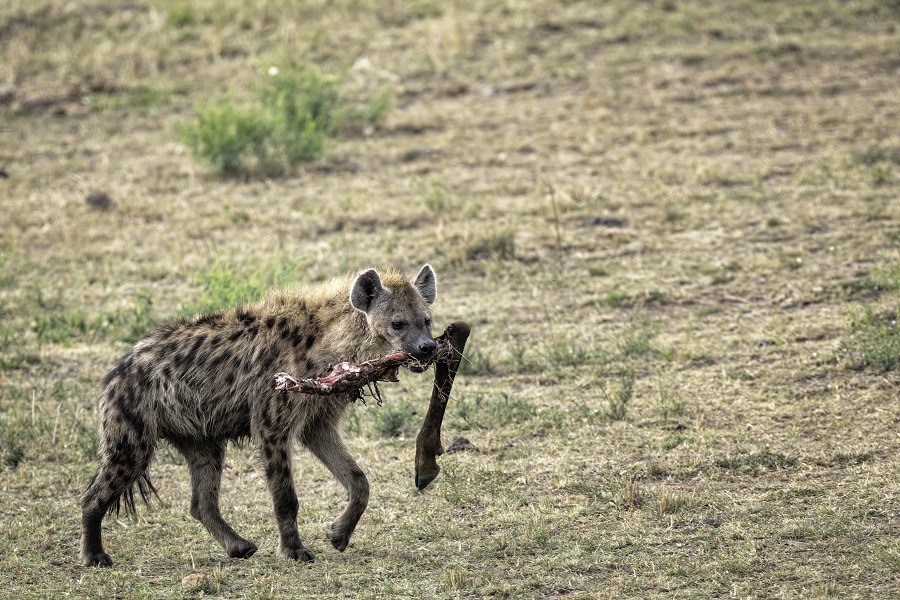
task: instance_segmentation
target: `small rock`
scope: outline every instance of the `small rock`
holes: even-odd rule
[[[199,587],[205,585],[209,578],[207,574],[203,573],[193,573],[184,577],[181,581],[181,585],[184,587]]]
[[[86,197],[86,201],[91,208],[103,211],[109,211],[114,207],[114,203],[111,197],[106,193],[102,191],[93,191]]]
[[[445,453],[449,454],[450,453],[463,451],[478,450],[466,437],[457,437],[445,448]]]
[[[626,222],[622,219],[611,217],[597,217],[592,220],[592,225],[596,226],[600,226],[614,228],[620,228],[625,226]]]

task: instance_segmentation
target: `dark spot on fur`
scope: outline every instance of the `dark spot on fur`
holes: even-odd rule
[[[316,336],[313,334],[311,334],[307,336],[305,343],[305,348],[308,350],[313,346],[316,340]]]
[[[203,315],[197,318],[196,323],[200,325],[213,326],[221,324],[223,320],[223,315],[220,313],[212,313]]]
[[[286,317],[281,317],[278,321],[278,322],[277,326],[280,333],[284,334],[282,333],[288,329],[288,321]]]
[[[246,333],[249,340],[250,340],[254,339],[258,333],[258,326],[255,325],[246,330]]]
[[[210,370],[214,371],[218,371],[222,364],[228,357],[227,352],[222,352],[212,355],[209,361],[209,366]]]
[[[271,429],[273,424],[268,410],[262,410],[261,415],[261,423],[265,429]]]
[[[225,375],[224,381],[226,388],[231,388],[234,383],[235,379],[235,374],[231,371],[227,371]]]
[[[173,370],[171,366],[172,365],[165,365],[162,370],[162,373],[165,379],[170,379],[173,377]]]
[[[209,341],[211,350],[215,350],[220,346],[223,341],[223,336],[216,334],[211,337]]]
[[[102,381],[102,386],[104,387],[108,386],[111,381],[118,377],[122,377],[124,374],[123,360],[120,360],[115,367],[106,374]]]
[[[260,370],[264,372],[271,367],[272,363],[278,358],[280,354],[277,349],[278,348],[266,347],[260,356]]]
[[[232,333],[228,335],[228,339],[231,343],[235,341],[242,336],[243,332],[243,331],[239,329],[232,332]]]
[[[199,350],[205,342],[207,337],[205,334],[200,334],[195,340],[191,348],[190,353],[192,355],[196,355],[199,351]]]
[[[265,321],[265,326],[271,330],[274,326],[276,322],[276,318],[273,316],[269,316]]]
[[[153,378],[150,370],[146,365],[142,364],[138,366],[135,372],[135,385],[140,389],[148,389],[152,387],[152,382]]]
[[[174,358],[174,363],[175,367],[179,372],[184,373],[190,366],[190,355],[183,353],[177,353]]]
[[[268,445],[264,445],[263,448],[263,452],[266,459],[271,459],[272,455],[272,449]]]
[[[315,365],[312,360],[307,359],[305,365],[307,372],[313,372],[315,369]]]
[[[122,377],[122,363],[120,362],[103,378],[103,387],[108,386],[111,381],[117,377]]]
[[[243,325],[248,326],[254,324],[257,319],[256,315],[246,309],[242,308],[238,308],[235,313],[237,318]]]

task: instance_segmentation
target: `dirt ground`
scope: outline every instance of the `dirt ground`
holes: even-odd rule
[[[428,0],[69,2],[7,0],[0,5],[0,220],[0,498],[1,596],[44,598],[508,597],[513,598],[892,597],[900,585],[900,329],[900,6],[887,0],[756,2]],[[412,275],[427,261],[438,273],[435,331],[460,318],[474,326],[467,357],[444,423],[444,444],[465,436],[473,448],[439,457],[443,472],[422,494],[412,484],[414,444],[430,391],[430,375],[403,374],[400,384],[383,385],[384,402],[354,407],[346,422],[347,442],[372,484],[371,502],[346,553],[331,550],[327,526],[343,507],[344,491],[310,455],[298,447],[294,458],[301,535],[318,557],[314,564],[296,564],[277,557],[277,528],[253,444],[230,448],[223,486],[223,515],[261,548],[249,561],[230,560],[188,512],[189,479],[181,456],[163,446],[151,471],[162,501],[133,520],[109,517],[103,529],[115,567],[87,570],[79,565],[80,495],[96,464],[96,398],[99,379],[142,333],[169,318],[280,287],[300,286],[370,266],[393,265]],[[382,122],[342,131],[323,158],[277,177],[225,176],[194,156],[178,134],[212,98],[250,105],[260,82],[290,64],[307,64],[340,76],[342,94],[353,103],[387,88],[394,102]]]

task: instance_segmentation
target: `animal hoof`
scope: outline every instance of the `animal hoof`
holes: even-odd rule
[[[112,561],[108,554],[101,552],[83,554],[82,559],[83,565],[89,567],[93,566],[108,567],[112,566]]]
[[[313,562],[315,559],[315,554],[304,547],[297,548],[281,548],[281,555],[287,558],[303,562]]]
[[[234,558],[246,559],[251,557],[258,549],[256,545],[247,541],[243,541],[228,548],[227,553],[229,557]]]
[[[332,545],[337,551],[342,552],[348,547],[349,543],[350,535],[339,535],[332,533],[330,541]]]
[[[348,531],[345,526],[341,527],[337,526],[338,522],[337,521],[331,524],[331,533],[330,540],[332,545],[337,551],[342,552],[348,547],[351,536],[353,532],[353,527]]]
[[[438,476],[438,472],[431,474],[422,474],[424,475],[416,474],[415,477],[415,484],[418,489],[422,490],[431,482]]]

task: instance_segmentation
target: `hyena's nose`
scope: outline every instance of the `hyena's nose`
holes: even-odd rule
[[[436,341],[429,339],[420,343],[418,348],[420,356],[424,358],[430,358],[434,354],[436,347]]]

